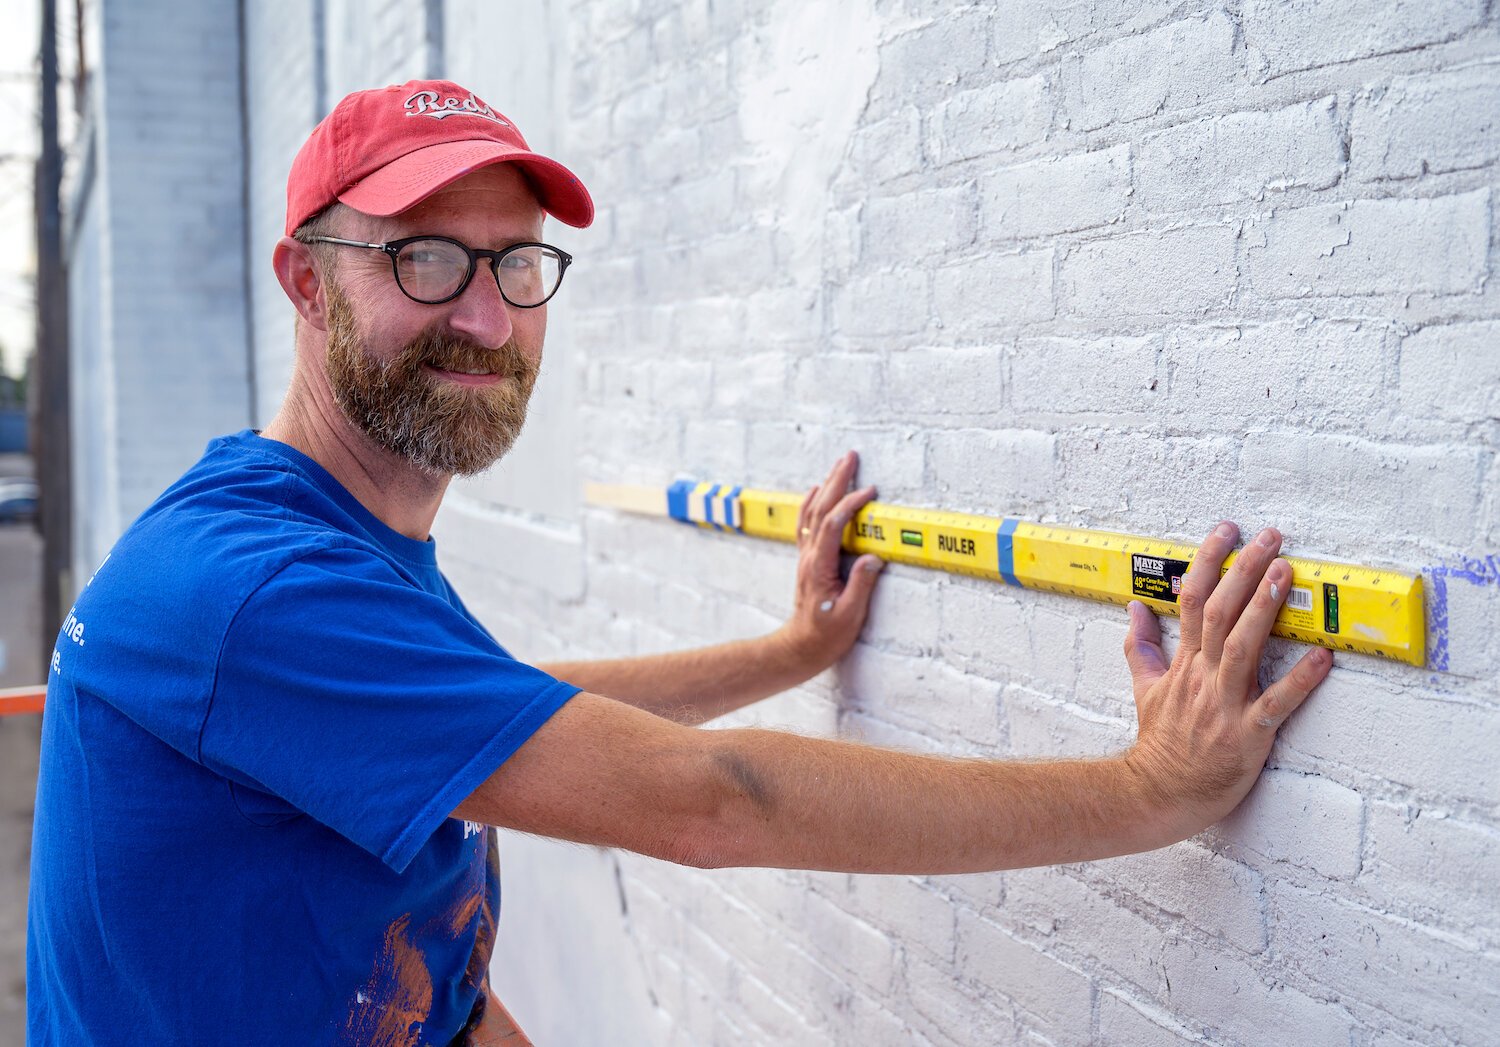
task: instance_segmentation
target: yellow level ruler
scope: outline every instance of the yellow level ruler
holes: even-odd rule
[[[981,577],[1016,585],[1120,604],[1136,599],[1161,612],[1176,615],[1181,582],[1197,550],[1193,545],[1132,535],[870,502],[843,531],[842,547],[852,554],[872,553],[890,561]],[[1426,659],[1422,576],[1412,573],[1286,556],[1293,572],[1289,594],[1272,630],[1275,635],[1343,651],[1371,654],[1421,666]],[[696,526],[795,543],[802,494],[679,480],[668,488],[589,484],[585,495],[590,504],[673,518]]]

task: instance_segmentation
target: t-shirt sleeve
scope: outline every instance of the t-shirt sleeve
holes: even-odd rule
[[[225,634],[211,700],[200,737],[199,758],[211,769],[274,794],[376,856],[400,873],[447,816],[579,689],[513,659],[456,608],[404,580],[390,564],[363,551],[336,549],[301,558],[280,571],[249,598]]]

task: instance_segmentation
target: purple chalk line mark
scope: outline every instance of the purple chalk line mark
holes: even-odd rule
[[[1448,579],[1457,579],[1476,585],[1500,585],[1500,555],[1492,554],[1484,557],[1462,557],[1458,566],[1432,565],[1422,572],[1430,579],[1430,593],[1428,630],[1432,641],[1429,648],[1429,667],[1438,671],[1448,671],[1449,665]]]

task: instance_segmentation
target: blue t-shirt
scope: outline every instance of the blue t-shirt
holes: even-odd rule
[[[247,431],[211,442],[203,458],[132,525],[83,591],[60,631],[49,674],[33,840],[28,945],[28,1019],[31,1044],[442,1045],[461,1034],[482,994],[498,915],[499,885],[493,831],[448,815],[578,690],[512,658],[467,611],[436,566],[434,543],[411,540],[382,524],[315,462],[289,447]]]

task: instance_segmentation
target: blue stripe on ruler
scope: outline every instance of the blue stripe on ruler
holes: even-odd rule
[[[668,511],[671,518],[686,523],[692,523],[689,513],[689,497],[696,485],[692,480],[678,480],[669,486],[667,490]]]
[[[997,534],[998,544],[998,568],[1003,579],[1009,584],[1017,586],[1022,585],[1012,572],[1014,567],[1012,537],[1020,521],[1016,518],[1005,518],[1002,522]]]
[[[710,488],[703,496],[704,521],[718,530],[725,529],[714,520],[713,499],[722,486],[719,484],[712,484]]]
[[[742,485],[736,485],[723,498],[724,521],[727,526],[742,530],[742,519],[736,520],[737,499],[742,489]]]

